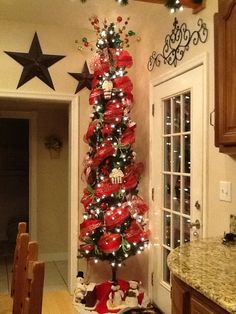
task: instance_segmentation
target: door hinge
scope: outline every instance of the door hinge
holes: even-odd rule
[[[152,201],[154,201],[154,195],[155,191],[153,187],[152,189]]]
[[[155,112],[155,104],[153,102],[152,107],[152,115],[154,118]]]
[[[154,272],[152,272],[151,275],[151,286],[154,286]]]

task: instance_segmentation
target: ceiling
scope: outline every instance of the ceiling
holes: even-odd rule
[[[129,0],[129,5],[125,6],[121,6],[113,0],[88,0],[83,5],[80,0],[0,0],[0,19],[38,24],[45,24],[62,25],[72,27],[87,28],[91,28],[88,18],[93,15],[104,18],[104,17],[108,17],[111,21],[119,15],[123,17],[132,16],[132,22],[135,22],[135,27],[143,25],[144,19],[152,17],[156,17],[159,11],[166,8],[162,5],[154,3],[148,3],[140,1]]]

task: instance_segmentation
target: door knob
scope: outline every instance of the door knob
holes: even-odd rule
[[[190,224],[190,228],[196,227],[196,229],[200,229],[200,222],[198,219],[194,222],[191,222]]]

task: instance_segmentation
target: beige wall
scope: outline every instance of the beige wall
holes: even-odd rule
[[[37,117],[37,128],[38,132],[37,136],[38,140],[37,151],[37,196],[38,194],[37,203],[37,229],[38,239],[40,246],[40,252],[44,260],[48,259],[51,260],[67,258],[68,246],[68,114],[66,110],[39,110]],[[49,150],[45,148],[44,142],[46,137],[52,135],[56,135],[63,141],[63,146],[59,158],[54,159],[50,154]]]

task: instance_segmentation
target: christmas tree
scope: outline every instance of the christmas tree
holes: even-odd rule
[[[136,33],[127,30],[129,18],[122,22],[122,17],[118,17],[116,23],[108,23],[106,19],[100,24],[98,17],[89,19],[97,34],[96,53],[91,66],[94,73],[91,92],[89,98],[89,104],[94,108],[87,131],[83,138],[90,147],[85,159],[84,175],[86,180],[87,186],[84,190],[81,202],[84,206],[83,221],[80,225],[80,239],[82,243],[79,249],[80,257],[93,258],[95,262],[108,260],[112,268],[112,280],[116,281],[116,269],[129,257],[141,253],[148,244],[149,233],[146,229],[144,215],[148,210],[148,206],[138,194],[138,185],[144,164],[135,162],[136,155],[131,146],[135,141],[135,133],[136,123],[131,120],[130,113],[133,102],[133,97],[132,93],[133,85],[125,69],[132,66],[132,57],[124,48],[129,46],[129,39]],[[82,38],[85,46],[91,46],[86,38]]]

